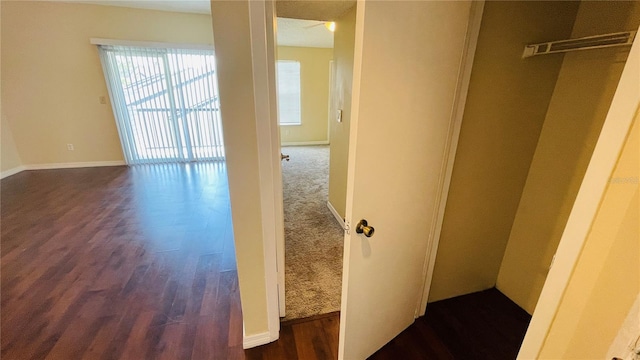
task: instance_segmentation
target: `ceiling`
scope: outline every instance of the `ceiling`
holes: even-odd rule
[[[305,20],[282,18],[277,18],[277,44],[281,46],[315,47],[320,48],[333,48],[333,33],[326,28],[323,21],[311,20]]]
[[[332,21],[342,16],[351,8],[355,5],[356,0],[276,0],[276,8],[278,17],[313,20]],[[210,14],[210,0],[48,0],[51,1],[72,2],[87,3],[101,5],[116,6],[171,11],[195,13]]]
[[[356,3],[355,0],[295,0],[276,0],[276,11],[278,17],[313,20],[333,21],[339,18],[349,11]]]
[[[356,1],[340,1],[326,0],[322,1],[310,0],[277,0],[276,4],[278,19],[278,45],[287,46],[333,48],[333,33],[329,32],[323,25],[325,21],[337,20],[355,5]],[[210,0],[48,0],[51,1],[70,2],[123,7],[148,9],[179,12],[210,14]]]
[[[210,14],[210,0],[47,0],[50,1],[57,1],[71,3],[83,3],[100,5],[147,9],[166,11],[181,12],[206,14]]]

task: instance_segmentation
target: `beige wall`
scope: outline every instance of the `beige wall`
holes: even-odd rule
[[[352,85],[355,38],[356,6],[336,22],[336,31],[334,35],[334,56],[335,87],[331,104],[331,113],[335,114],[338,109],[342,109],[342,122],[337,122],[334,118],[329,122],[330,130],[329,198],[330,202],[340,216],[345,217],[347,171],[351,109]]]
[[[278,60],[294,60],[300,62],[301,79],[301,125],[280,126],[281,140],[282,144],[301,142],[328,142],[328,114],[330,62],[333,56],[333,49],[327,48],[293,47],[279,46],[278,51]]]
[[[246,1],[212,1],[211,3],[220,96],[220,104],[223,127],[231,203],[238,275],[245,335],[250,336],[268,331],[266,288],[264,262],[258,149],[257,144],[257,128],[254,97],[251,40],[249,29],[249,8]]]
[[[640,291],[640,207],[638,179],[640,175],[640,111],[636,116],[633,127],[624,147],[603,198],[569,283],[540,354],[540,359],[603,359],[616,336]],[[634,338],[638,335],[635,332],[630,334]]]
[[[96,46],[88,44],[91,37],[167,42],[212,44],[211,16],[82,4],[21,1],[2,1],[1,25],[2,29],[2,111],[13,131],[14,139],[24,165],[55,163],[107,161],[122,160],[123,156],[111,107],[99,103],[99,97],[108,95]],[[76,151],[67,151],[66,143],[73,143]]]
[[[22,162],[19,155],[14,141],[12,132],[8,122],[5,118],[5,116],[1,116],[1,126],[0,130],[1,142],[1,148],[0,171],[3,172],[17,168],[21,166]]]
[[[433,301],[494,287],[518,204],[562,61],[562,56],[542,56],[525,60],[521,58],[524,44],[567,38],[570,34],[578,6],[577,2],[498,2],[488,1],[485,6],[471,78],[437,256],[429,299]]]
[[[1,122],[0,127],[0,172],[10,171],[20,167],[22,162],[18,153],[13,136],[13,134],[8,121],[1,110],[2,108],[0,104],[0,118]],[[2,8],[0,5],[0,20],[2,15]],[[0,26],[0,39],[1,37],[2,30]],[[1,71],[0,74],[0,84],[2,84],[1,79]],[[2,61],[0,56],[0,63]],[[1,105],[1,98],[0,103]]]
[[[558,78],[517,211],[497,281],[497,288],[528,312],[533,313],[547,275],[550,264],[558,245],[617,86],[629,51],[629,47],[591,51],[566,53]],[[640,24],[640,2],[597,2],[587,1],[581,3],[571,38],[637,29]]]

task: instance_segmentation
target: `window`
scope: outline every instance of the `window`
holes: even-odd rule
[[[215,70],[215,59],[213,50],[172,49],[101,45],[99,48],[124,153],[128,164],[137,164],[167,162],[186,162],[202,160],[224,160],[224,153],[221,123],[218,110],[217,84]]]
[[[301,125],[301,100],[300,81],[300,63],[296,61],[278,61],[277,65],[278,85],[277,83],[278,97],[278,101],[279,121],[280,125]]]

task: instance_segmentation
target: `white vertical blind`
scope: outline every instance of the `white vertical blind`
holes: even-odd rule
[[[217,83],[215,75],[215,58],[212,50],[145,48],[140,47],[100,45],[99,50],[125,158],[128,164],[158,163],[224,159],[224,148],[222,138],[222,129],[218,108]]]
[[[301,99],[300,70],[300,62],[294,61],[281,60],[277,62],[277,79],[279,123],[282,125],[297,125],[301,124]]]

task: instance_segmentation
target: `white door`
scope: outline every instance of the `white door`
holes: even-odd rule
[[[438,190],[445,164],[444,158],[451,131],[450,126],[471,6],[471,2],[453,1],[423,1],[407,2],[359,1],[357,11],[351,129],[346,213],[350,232],[346,234],[340,330],[339,357],[345,359],[365,359],[411,324],[417,315],[424,283],[425,257],[430,240],[429,234],[435,221]],[[371,238],[355,232],[356,224],[364,218],[376,230]]]

